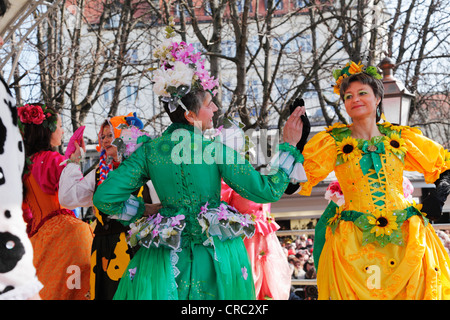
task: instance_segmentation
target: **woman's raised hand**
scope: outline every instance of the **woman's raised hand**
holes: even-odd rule
[[[76,140],[75,143],[74,141],[75,151],[71,154],[70,159],[70,160],[74,162],[79,163],[83,157],[86,151],[86,147],[85,144],[84,139],[81,139],[81,147]]]
[[[289,143],[295,147],[302,137],[303,123],[300,117],[307,112],[305,106],[300,106],[302,107],[297,107],[287,120],[284,127],[283,134],[283,141]]]

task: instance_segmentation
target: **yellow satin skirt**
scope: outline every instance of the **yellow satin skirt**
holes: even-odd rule
[[[402,226],[402,231],[406,244],[402,246],[390,243],[381,248],[376,242],[362,246],[362,231],[350,221],[341,221],[334,233],[327,227],[325,244],[319,260],[317,279],[319,299],[331,300],[380,299],[391,300],[398,299],[405,300],[410,299],[419,300],[423,299],[438,300],[445,300],[450,299],[450,259],[441,241],[436,234],[431,224],[424,226],[422,218],[416,215],[406,220]]]

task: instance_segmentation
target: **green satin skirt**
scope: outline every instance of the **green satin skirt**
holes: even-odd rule
[[[237,300],[241,299],[250,300],[255,299],[255,292],[249,259],[243,241],[240,237],[223,241],[214,236],[212,245],[205,245],[192,242],[184,244],[179,252],[161,247],[141,247],[129,264],[119,284],[113,300]]]

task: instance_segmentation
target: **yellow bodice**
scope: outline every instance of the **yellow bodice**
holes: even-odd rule
[[[432,183],[439,177],[440,173],[450,169],[450,153],[440,145],[424,136],[418,129],[405,126],[395,126],[387,123],[377,125],[384,136],[375,137],[370,141],[351,138],[351,125],[336,124],[317,134],[307,143],[303,151],[304,159],[304,167],[309,181],[302,183],[300,194],[309,195],[313,186],[323,180],[334,170],[345,197],[345,209],[359,211],[365,213],[377,209],[381,204],[391,210],[405,208],[408,204],[404,198],[402,183],[404,170],[411,171],[416,171],[424,174],[425,182]],[[367,163],[379,159],[377,172],[373,166],[369,170]],[[378,141],[378,150],[385,149],[380,152],[371,152],[371,144],[375,144]],[[360,161],[364,156],[368,162]]]
[[[406,200],[403,193],[403,172],[404,164],[394,155],[390,151],[385,154],[380,155],[382,166],[378,173],[373,169],[369,169],[368,173],[364,175],[360,167],[359,163],[361,159],[361,154],[346,162],[335,167],[335,173],[337,178],[340,183],[345,199],[344,210],[353,210],[365,213],[369,213],[379,209],[384,209],[390,211],[397,209],[403,209],[410,205]]]

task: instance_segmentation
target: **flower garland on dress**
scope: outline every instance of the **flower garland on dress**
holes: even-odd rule
[[[198,222],[202,228],[202,233],[206,232],[208,239],[204,245],[209,244],[207,243],[213,244],[212,236],[217,236],[222,241],[242,236],[249,238],[253,236],[256,230],[255,223],[255,217],[249,214],[244,214],[240,213],[233,207],[223,202],[217,208],[208,208],[209,204],[207,201],[204,206],[201,207],[201,210],[197,217]]]
[[[144,217],[131,224],[128,232],[127,239],[128,244],[133,248],[139,244],[147,248],[151,246],[158,248],[160,246],[162,246],[176,251],[180,246],[181,242],[181,233],[186,225],[185,220],[185,215],[181,213],[173,217],[169,217],[163,216],[158,213],[148,217]]]
[[[218,80],[211,76],[205,68],[205,60],[201,58],[201,52],[194,53],[194,46],[185,42],[176,42],[170,39],[176,35],[173,29],[173,18],[171,18],[169,26],[165,29],[166,33],[166,38],[159,47],[155,49],[154,57],[159,59],[159,66],[154,72],[153,81],[154,85],[153,90],[163,101],[169,103],[169,111],[174,112],[180,105],[187,113],[188,110],[181,100],[186,94],[193,90],[200,88],[211,93],[214,96],[217,92]]]
[[[342,164],[357,157],[361,157],[360,163],[362,170],[366,173],[371,164],[374,164],[376,170],[380,166],[378,159],[380,154],[384,154],[386,150],[391,152],[403,162],[406,154],[406,142],[401,136],[401,130],[404,128],[409,128],[413,130],[418,130],[410,127],[392,125],[388,121],[378,125],[379,131],[385,135],[383,136],[377,136],[368,141],[351,137],[350,125],[346,125],[341,123],[337,123],[331,126],[326,128],[326,132],[332,135],[336,142],[337,158],[336,165]],[[378,157],[374,155],[378,153]]]

